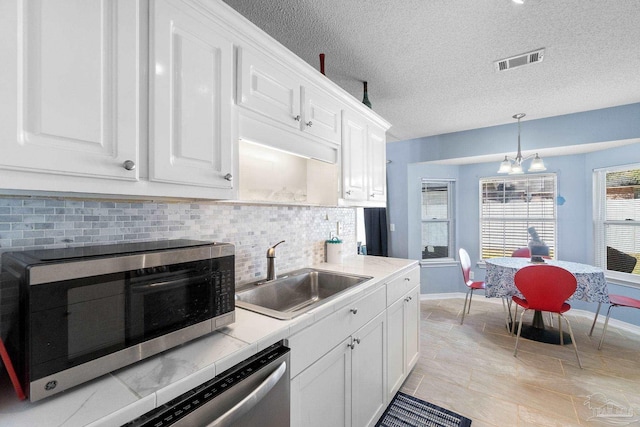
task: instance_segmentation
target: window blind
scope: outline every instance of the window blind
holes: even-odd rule
[[[596,264],[612,272],[626,276],[632,275],[629,280],[640,283],[640,165],[625,166],[627,167],[603,169],[594,171],[594,217],[595,251]]]
[[[422,179],[422,186],[421,215],[421,243],[422,259],[445,258],[453,256],[451,250],[453,239],[452,226],[453,220],[452,209],[453,211],[452,196],[453,181],[445,180],[434,180]]]
[[[556,237],[556,178],[555,174],[489,178],[480,180],[480,189],[481,255],[483,259],[495,257],[510,256],[513,251],[522,247],[526,247],[530,238],[527,231],[529,227],[534,227],[543,241],[549,246],[550,256],[554,257]]]

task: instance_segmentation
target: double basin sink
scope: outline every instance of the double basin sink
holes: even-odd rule
[[[288,320],[307,312],[334,299],[342,292],[371,279],[371,277],[327,271],[310,268],[306,268],[287,273],[281,277],[271,281],[256,282],[240,287],[236,292],[235,300],[236,306],[282,320]]]

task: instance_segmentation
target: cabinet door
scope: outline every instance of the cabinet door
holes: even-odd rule
[[[340,144],[341,140],[341,111],[342,107],[339,102],[324,94],[320,91],[309,86],[302,87],[302,110],[301,127],[303,131],[336,144]]]
[[[419,286],[410,291],[408,295],[409,299],[404,306],[405,310],[404,318],[405,320],[405,352],[406,374],[407,376],[416,363],[419,357],[420,345],[420,288]]]
[[[178,6],[175,0],[158,0],[151,3],[151,59],[154,69],[151,75],[150,96],[150,180],[225,189],[232,189],[232,162],[231,117],[233,74],[233,43],[215,30],[212,23],[194,11],[187,14],[185,5]]]
[[[405,339],[406,335],[405,312],[405,307],[406,303],[404,299],[400,299],[387,308],[387,318],[388,360],[388,398],[391,399],[400,388],[406,376],[406,350]]]
[[[367,127],[363,119],[356,114],[346,109],[343,113],[342,157],[343,179],[343,198],[347,200],[367,200],[367,142]]]
[[[387,392],[386,388],[387,362],[386,356],[387,352],[385,313],[382,313],[354,334],[353,338],[354,346],[352,358],[352,426],[372,426],[382,414],[387,404]]]
[[[368,199],[371,201],[386,203],[386,136],[384,130],[374,125],[368,125],[368,135],[369,161],[368,176],[369,180],[368,184]]]
[[[238,74],[237,83],[238,87],[237,102],[241,106],[261,114],[266,117],[275,120],[291,129],[300,129],[301,124],[300,109],[300,82],[289,70],[277,63],[265,58],[260,54],[246,48],[238,48]]]
[[[292,380],[291,385],[291,412],[292,427],[329,427],[351,426],[351,403],[352,351],[350,347],[351,339],[349,338],[338,345],[332,350]]]
[[[140,49],[141,22],[144,18],[138,0],[99,1],[70,0],[62,3],[39,0],[7,1],[3,4],[3,27],[0,49],[3,64],[0,68],[0,154],[0,168],[81,176],[137,180],[139,169],[127,170],[122,164],[128,160],[138,164],[141,66],[142,56]]]
[[[387,313],[388,371],[387,375],[388,383],[387,395],[390,400],[399,389],[413,367],[417,362],[419,355],[419,285],[411,290],[400,299],[387,308]]]

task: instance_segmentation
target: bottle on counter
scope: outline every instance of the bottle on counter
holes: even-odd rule
[[[343,255],[343,241],[338,237],[334,237],[329,240],[326,240],[326,262],[333,264],[338,264],[342,263]]]

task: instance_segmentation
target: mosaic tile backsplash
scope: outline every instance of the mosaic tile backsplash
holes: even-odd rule
[[[184,238],[234,243],[236,252],[236,282],[240,285],[266,276],[266,250],[281,239],[287,242],[277,247],[277,271],[284,272],[323,262],[325,255],[325,242],[336,229],[337,222],[342,221],[345,253],[356,254],[356,217],[354,208],[265,205],[233,204],[207,202],[199,203],[113,202],[109,201],[54,198],[14,197],[0,197],[0,251],[49,248]]]

